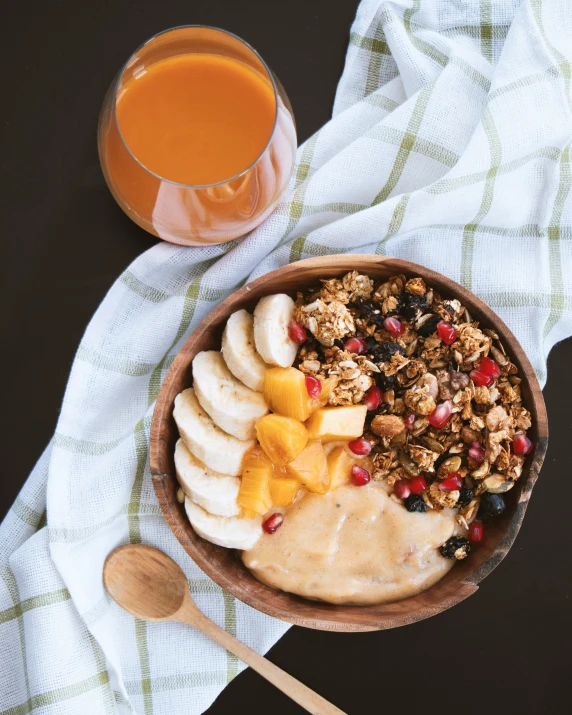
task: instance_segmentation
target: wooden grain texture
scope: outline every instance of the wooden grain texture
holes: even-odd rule
[[[200,630],[243,661],[313,715],[346,715],[321,696],[257,653],[206,617],[193,602],[184,572],[171,558],[156,548],[139,544],[128,544],[117,548],[106,558],[103,571],[104,583],[113,599],[124,609],[136,617],[144,620],[157,622],[172,621],[184,623]]]
[[[154,412],[150,442],[150,461],[155,491],[163,514],[180,543],[201,569],[217,583],[243,602],[270,615],[295,624],[318,629],[344,631],[368,631],[406,625],[446,610],[476,591],[479,583],[500,563],[514,542],[523,520],[530,495],[545,456],[548,440],[547,415],[541,390],[529,360],[513,334],[493,310],[465,288],[444,276],[419,265],[397,259],[367,255],[335,255],[299,261],[267,274],[243,287],[217,306],[186,341],[173,363],[163,383]],[[521,478],[507,496],[507,507],[502,516],[488,523],[485,543],[456,565],[446,576],[425,592],[394,603],[363,606],[338,606],[312,601],[272,589],[258,581],[243,565],[237,552],[213,545],[197,536],[188,522],[183,508],[176,500],[177,485],[173,459],[174,447],[178,434],[172,415],[175,396],[191,384],[191,361],[200,350],[219,349],[222,330],[229,315],[243,307],[251,311],[261,296],[284,291],[295,297],[296,292],[315,284],[322,278],[338,277],[354,269],[381,280],[402,273],[409,277],[419,275],[445,297],[458,298],[482,325],[496,330],[523,378],[522,389],[524,403],[531,412],[533,425],[528,433],[535,445],[533,454],[527,459]]]

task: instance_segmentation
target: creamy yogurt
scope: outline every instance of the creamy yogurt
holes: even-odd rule
[[[253,548],[242,553],[243,562],[259,580],[273,587],[309,598],[339,604],[367,604],[389,602],[412,596],[430,587],[449,571],[455,561],[441,556],[437,548],[456,532],[454,511],[446,509],[440,512],[411,513],[390,498],[382,486],[375,482],[363,487],[348,485],[323,495],[308,493],[287,510],[283,525],[272,535],[264,533]]]

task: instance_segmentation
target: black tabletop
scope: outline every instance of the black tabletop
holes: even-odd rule
[[[255,0],[69,0],[37,3],[7,1],[4,5],[1,52],[2,114],[0,238],[3,250],[2,431],[2,481],[0,513],[6,512],[53,432],[73,356],[87,322],[119,273],[154,240],[131,222],[115,204],[104,183],[98,163],[95,134],[99,108],[107,85],[132,50],[156,31],[179,24],[203,23],[227,28],[255,45],[284,83],[294,108],[301,142],[328,120],[358,0],[290,0],[284,3]],[[471,598],[435,618],[395,630],[363,634],[336,634],[293,627],[268,655],[272,660],[351,714],[439,712],[472,715],[518,713],[525,715],[567,712],[572,628],[570,549],[572,524],[568,458],[572,417],[572,341],[555,348],[549,360],[549,381],[545,391],[551,434],[548,455],[518,539],[506,559]],[[297,713],[302,711],[250,669],[233,681],[208,711],[210,715],[247,712],[253,715]]]

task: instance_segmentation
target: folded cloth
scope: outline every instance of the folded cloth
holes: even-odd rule
[[[342,252],[384,254],[412,260],[440,271],[474,291],[500,314],[520,339],[543,383],[546,376],[546,355],[553,344],[572,333],[571,59],[572,14],[567,0],[484,0],[464,3],[445,0],[363,0],[352,28],[345,69],[338,88],[332,120],[299,149],[296,171],[284,200],[270,218],[246,239],[222,246],[193,248],[159,245],[146,252],[117,280],[89,325],[76,356],[55,435],[0,529],[0,710],[16,715],[32,712],[70,714],[202,712],[244,665],[199,633],[177,624],[146,624],[122,612],[105,594],[100,577],[105,556],[118,544],[145,542],[168,552],[186,571],[195,601],[206,614],[260,652],[266,651],[289,627],[241,604],[207,578],[182,550],[161,515],[151,485],[148,461],[148,436],[154,403],[163,377],[184,340],[221,299],[252,278],[299,258]]]

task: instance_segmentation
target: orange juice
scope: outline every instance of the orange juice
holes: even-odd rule
[[[125,143],[135,158],[151,172],[169,181],[194,186],[219,183],[228,180],[248,168],[263,151],[272,133],[276,109],[273,87],[269,81],[240,61],[211,54],[184,54],[162,60],[130,79],[117,97],[117,122]]]
[[[133,54],[106,96],[99,121],[98,138],[101,165],[108,185],[121,208],[144,229],[166,240],[186,245],[224,242],[245,234],[255,228],[273,209],[285,188],[293,170],[296,150],[296,136],[291,107],[283,88],[275,82],[270,71],[254,50],[230,33],[202,26],[184,26],[160,33],[146,42]]]

